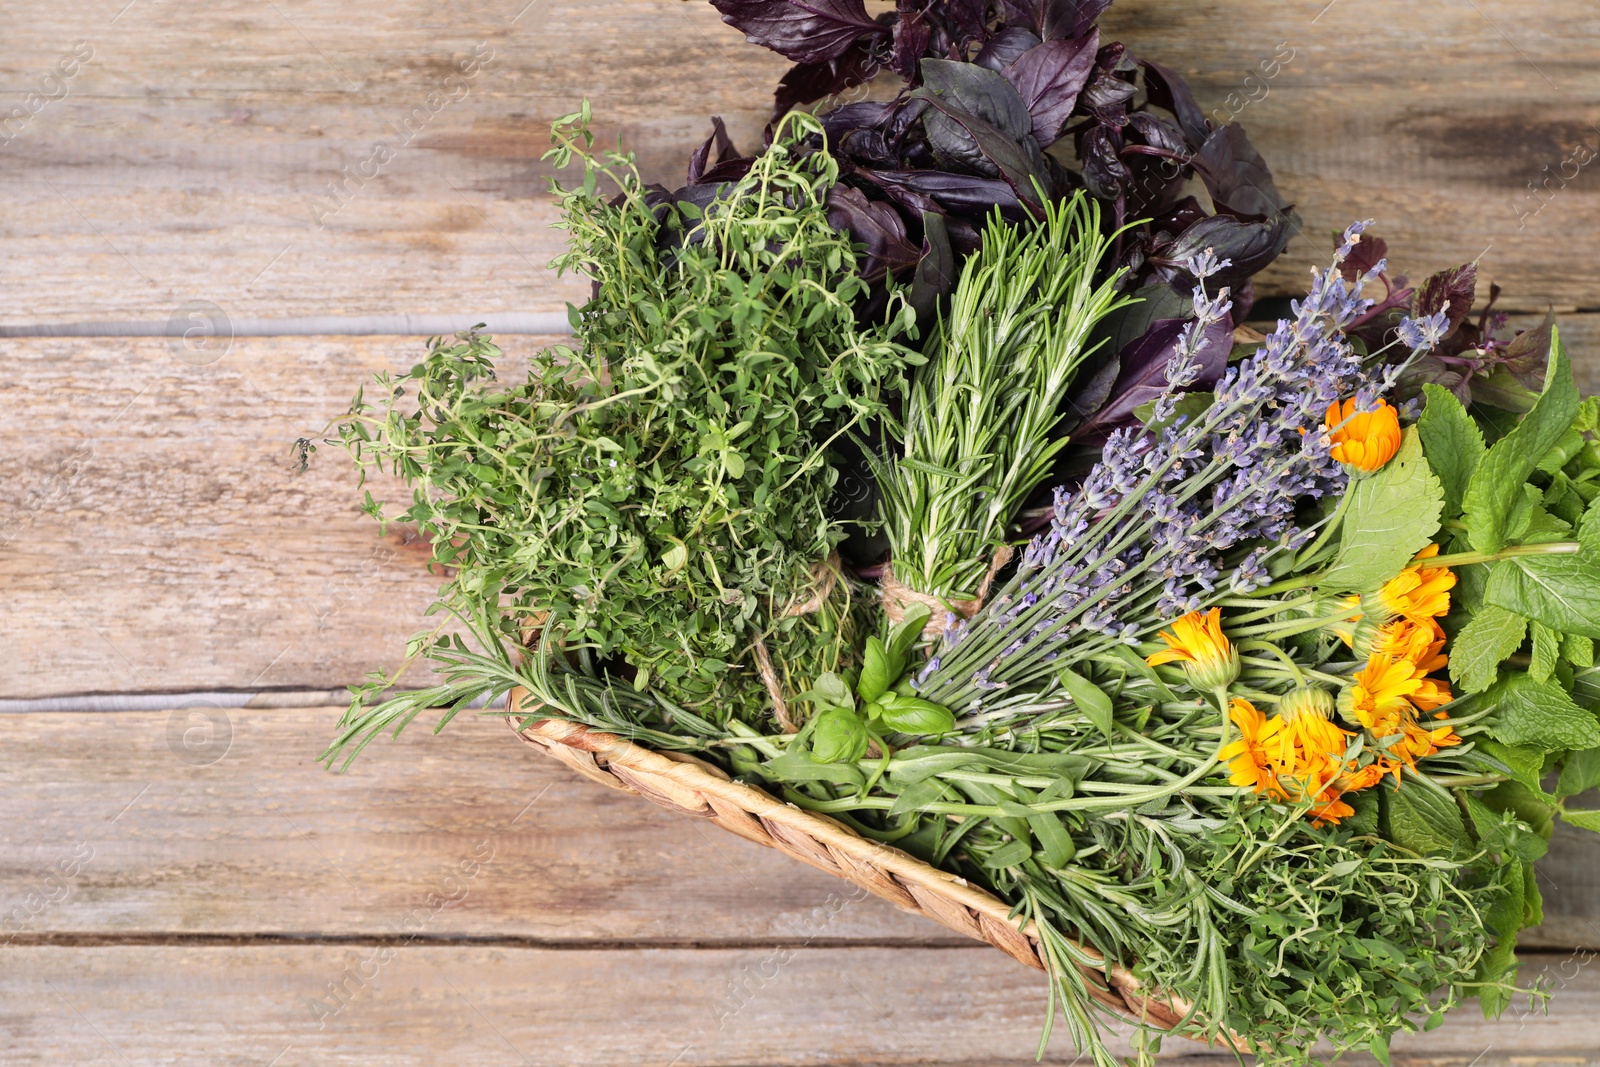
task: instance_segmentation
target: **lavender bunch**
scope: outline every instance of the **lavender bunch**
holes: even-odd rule
[[[1068,664],[1104,652],[1118,643],[1133,645],[1162,622],[1203,607],[1218,597],[1248,593],[1271,582],[1268,564],[1304,549],[1328,518],[1302,524],[1295,511],[1298,500],[1342,494],[1348,476],[1332,455],[1322,419],[1329,404],[1355,393],[1368,405],[1391,385],[1403,364],[1369,372],[1343,332],[1372,305],[1360,293],[1384,269],[1382,262],[1352,284],[1337,269],[1359,241],[1365,222],[1347,229],[1329,270],[1313,270],[1313,287],[1254,355],[1227,370],[1207,407],[1197,414],[1178,414],[1182,391],[1198,371],[1193,359],[1205,329],[1224,318],[1232,307],[1227,288],[1208,295],[1205,280],[1229,265],[1204,252],[1188,265],[1199,281],[1194,293],[1195,317],[1167,368],[1168,388],[1144,430],[1120,430],[1107,441],[1101,459],[1076,492],[1057,491],[1051,526],[1028,545],[1017,572],[979,616],[950,628],[944,646],[915,679],[920,695],[954,708],[980,708],[987,692],[1038,683]],[[1402,330],[1405,344],[1419,351],[1437,341],[1437,323],[1421,319]]]

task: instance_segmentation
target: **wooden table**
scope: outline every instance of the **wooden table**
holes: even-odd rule
[[[461,315],[526,327],[582,291],[543,268],[557,247],[541,154],[550,120],[589,96],[602,134],[637,152],[647,177],[673,182],[712,112],[754,144],[782,63],[722,25],[708,5],[667,0],[333,3],[328,0],[67,0],[0,10],[0,160],[5,202],[0,327],[0,731],[0,1062],[94,1064],[1021,1064],[1031,1060],[1045,992],[1036,975],[779,856],[575,778],[527,753],[493,717],[376,745],[343,777],[317,767],[343,685],[397,659],[439,580],[403,530],[379,537],[338,454],[292,474],[289,445],[338,415],[368,373],[414,362],[420,338],[354,335],[407,315]],[[1192,78],[1202,104],[1247,125],[1306,224],[1264,290],[1292,295],[1346,220],[1371,216],[1413,276],[1476,257],[1517,313],[1558,308],[1587,390],[1600,387],[1600,189],[1587,160],[1600,150],[1600,10],[1580,1],[1444,0],[1438,3],[1123,0],[1106,27]],[[1557,992],[1549,1017],[1514,1010],[1494,1025],[1463,1009],[1444,1029],[1395,1045],[1412,1062],[1600,1065],[1600,846],[1562,831],[1541,871],[1548,918],[1529,961]],[[504,336],[511,365],[551,337]],[[1294,58],[1263,81],[1258,64],[1289,48]],[[47,336],[98,323],[114,337]],[[1196,1057],[1199,1048],[1169,1041],[1164,1055]],[[1057,1040],[1046,1058],[1070,1063],[1075,1053]],[[162,337],[174,316],[192,336]]]

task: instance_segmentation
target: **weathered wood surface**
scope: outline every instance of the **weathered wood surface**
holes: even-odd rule
[[[825,948],[717,950],[651,949],[581,952],[502,947],[357,945],[17,947],[0,949],[0,1025],[9,1064],[317,1064],[379,1065],[467,1063],[626,1065],[715,1064],[744,1067],[810,1064],[1030,1064],[1043,1015],[1044,979],[996,952],[964,949]],[[1524,1014],[1519,1004],[1498,1023],[1484,1023],[1469,1004],[1433,1033],[1394,1041],[1395,1063],[1457,1067],[1592,1067],[1600,1063],[1595,1018],[1600,1009],[1600,968],[1590,956],[1551,956],[1533,961],[1557,990],[1548,1016]],[[1219,1067],[1233,1062],[1186,1041],[1168,1039],[1161,1050],[1166,1061]],[[1058,1031],[1045,1062],[1077,1062],[1066,1033]]]
[[[291,444],[343,412],[356,388],[377,370],[410,367],[423,347],[415,338],[241,338],[198,355],[217,359],[202,366],[180,359],[162,339],[11,339],[0,345],[0,515],[0,582],[8,593],[0,619],[0,699],[96,693],[275,688],[338,689],[376,667],[397,665],[407,636],[432,624],[422,614],[442,579],[426,572],[427,548],[394,528],[385,538],[359,509],[361,494],[342,450],[325,448],[299,476],[291,471]],[[1565,318],[1562,328],[1586,390],[1600,391],[1600,315]],[[552,338],[504,337],[507,374]],[[409,498],[394,482],[378,480],[374,496],[403,505]]]
[[[498,716],[461,716],[436,738],[421,721],[397,742],[378,741],[342,775],[327,774],[314,763],[337,719],[338,708],[255,711],[197,706],[152,713],[39,713],[1,716],[0,780],[6,797],[0,831],[0,943],[162,937],[340,939],[403,936],[577,946],[615,943],[721,945],[769,942],[967,945],[965,939],[904,913],[818,871],[689,818],[595,785],[516,742]],[[1540,868],[1547,924],[1525,938],[1529,947],[1600,948],[1600,855],[1591,839],[1564,828]]]
[[[0,116],[39,105],[0,134],[0,177],[5,193],[2,324],[136,319],[165,321],[187,301],[206,300],[231,317],[558,310],[583,289],[545,269],[558,244],[542,161],[550,120],[590,98],[602,136],[638,153],[647,178],[676,182],[711,113],[725,116],[738,143],[756,144],[783,61],[722,24],[708,4],[681,0],[484,0],[437,5],[412,0],[358,11],[326,0],[223,0],[203,7],[119,0],[74,0],[0,11]],[[1328,231],[1371,216],[1413,275],[1480,256],[1515,308],[1600,306],[1600,285],[1586,266],[1600,257],[1600,188],[1592,174],[1600,116],[1600,12],[1583,0],[1478,0],[1407,20],[1376,0],[1224,0],[1202,5],[1120,0],[1105,19],[1106,32],[1186,74],[1207,112],[1244,123],[1306,220],[1304,234],[1265,279],[1264,292],[1298,293],[1306,265],[1325,256]],[[48,80],[62,60],[77,73]]]
[[[735,945],[762,942],[968,944],[967,940],[862,894],[843,882],[710,826],[584,780],[518,741],[501,717],[463,714],[436,738],[421,720],[397,742],[378,741],[341,776],[315,764],[341,709],[253,711],[198,707],[158,713],[0,715],[0,774],[5,816],[0,822],[0,942],[28,942],[60,937],[219,937],[488,939],[510,943]]]

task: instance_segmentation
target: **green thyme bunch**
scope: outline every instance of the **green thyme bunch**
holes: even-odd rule
[[[571,249],[553,264],[591,277],[595,295],[571,316],[578,343],[541,352],[521,384],[495,385],[492,344],[475,334],[434,344],[426,359],[405,375],[380,378],[376,404],[359,397],[339,435],[360,466],[388,466],[414,488],[413,505],[402,515],[432,538],[437,563],[460,568],[441,596],[442,607],[469,626],[480,646],[515,645],[542,630],[570,655],[582,650],[637,689],[718,720],[770,714],[755,667],[758,643],[780,679],[832,669],[851,648],[848,585],[823,574],[824,562],[845,532],[825,511],[836,475],[828,460],[831,443],[885,410],[885,396],[920,357],[898,339],[914,329],[915,315],[892,286],[881,319],[858,326],[854,306],[865,288],[849,236],[829,224],[825,199],[838,170],[828,153],[799,147],[821,127],[808,115],[789,115],[749,173],[706,206],[661,201],[646,189],[629,155],[592,155],[587,109],[557,121],[549,155],[559,167],[581,161],[583,182],[556,190]],[[516,678],[473,660],[447,693],[453,703],[506,691]],[[359,693],[340,743],[410,713],[415,700],[367,715]],[[452,656],[465,650],[425,637],[417,649]],[[473,689],[474,670],[494,675],[494,685]]]

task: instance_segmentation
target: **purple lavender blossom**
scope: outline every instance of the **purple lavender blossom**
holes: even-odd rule
[[[1359,241],[1365,222],[1347,229],[1330,270],[1314,271],[1311,289],[1253,356],[1229,368],[1215,387],[1213,404],[1199,417],[1172,417],[1205,329],[1230,313],[1228,290],[1207,294],[1204,280],[1227,264],[1209,256],[1195,257],[1194,320],[1167,367],[1168,391],[1157,401],[1150,428],[1115,430],[1104,444],[1101,460],[1073,493],[1058,488],[1050,527],[1028,544],[1015,576],[983,612],[947,636],[941,655],[918,675],[916,686],[924,695],[954,707],[981,702],[983,692],[1047,678],[1060,641],[1072,640],[1086,655],[1116,642],[1137,643],[1141,634],[1224,595],[1248,593],[1269,583],[1268,561],[1307,545],[1317,530],[1298,526],[1295,513],[1299,500],[1341,494],[1348,478],[1342,465],[1333,460],[1322,418],[1330,403],[1355,394],[1376,398],[1391,387],[1401,368],[1370,374],[1342,332],[1372,305],[1360,292],[1382,265],[1352,285],[1336,269]],[[1408,347],[1421,350],[1436,343],[1444,325],[1431,319],[1408,320],[1401,333]]]

